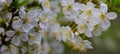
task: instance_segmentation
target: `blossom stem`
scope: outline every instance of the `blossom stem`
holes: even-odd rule
[[[74,24],[71,28],[73,32],[74,32],[76,28],[76,24]]]

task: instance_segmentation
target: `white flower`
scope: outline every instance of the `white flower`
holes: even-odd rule
[[[88,36],[87,37],[87,38],[95,36],[99,36],[103,33],[101,32],[107,30],[110,26],[111,25],[110,20],[116,19],[117,15],[115,12],[108,12],[108,8],[106,4],[102,3],[100,3],[100,8],[95,8],[95,4],[90,1],[87,1],[89,2],[85,4],[75,1],[77,0],[30,0],[28,3],[28,5],[22,6],[14,11],[10,12],[5,11],[5,13],[2,13],[3,11],[0,13],[1,14],[0,19],[1,17],[1,21],[0,23],[2,23],[0,28],[0,43],[1,47],[0,50],[0,54],[19,54],[20,52],[23,54],[27,54],[25,53],[32,54],[50,54],[48,53],[55,54],[62,54],[64,50],[62,44],[56,41],[62,41],[73,47],[73,49],[79,50],[81,51],[85,51],[88,49],[93,49],[92,43],[84,37]],[[0,10],[4,9],[4,7],[8,6],[15,1],[9,0],[0,0]],[[35,7],[35,10],[31,5],[30,9],[28,6],[32,4],[32,3],[36,3],[36,1],[39,6]],[[5,45],[1,42],[5,42],[11,42],[7,44],[9,45],[3,46]],[[12,17],[13,17],[12,24],[11,22],[9,26],[9,22]],[[17,2],[20,3],[24,2],[24,0],[21,0]],[[83,35],[82,37],[82,38],[78,35]],[[2,37],[4,36],[8,36],[6,38]],[[9,20],[3,18],[9,18]],[[5,26],[3,25],[2,25],[4,22]],[[6,28],[9,27],[10,25],[10,28]],[[37,8],[41,7],[40,8],[40,9]],[[84,36],[85,33],[86,36]],[[11,27],[12,25],[12,29]],[[15,13],[12,13],[13,12]],[[12,16],[13,15],[15,16]],[[4,38],[4,41],[3,40]]]
[[[100,5],[100,9],[97,14],[96,12],[94,15],[97,15],[95,16],[101,20],[100,25],[103,30],[107,30],[110,26],[111,25],[110,20],[112,20],[116,18],[117,18],[117,14],[114,12],[108,12],[108,8],[106,4],[102,3]]]
[[[94,4],[92,2],[88,2],[87,5],[84,4],[80,4],[80,6],[81,8],[80,9],[83,12],[79,15],[80,20],[84,20],[84,21],[87,21],[90,25],[95,25],[98,24],[100,21],[99,18],[96,17],[94,17],[94,15],[95,13],[94,13],[95,8],[94,8]],[[93,14],[94,13],[94,14]]]
[[[63,11],[66,11],[63,13],[68,14],[69,14],[69,12],[73,10],[73,4],[76,2],[73,0],[68,0],[70,1],[66,0],[61,0],[61,4],[63,7]]]
[[[73,38],[72,42],[73,46],[73,50],[74,49],[82,51],[86,51],[88,49],[93,49],[92,45],[91,47],[91,42],[87,40],[82,40],[82,38],[78,36],[77,36]]]
[[[42,6],[45,11],[49,11],[51,7],[50,2],[49,0],[45,0],[41,1]]]
[[[88,2],[86,6],[85,4],[80,4],[80,8],[81,6],[80,10],[83,11],[82,15],[81,13],[79,17],[84,19],[87,20],[90,18],[92,18],[92,12],[94,8],[94,4],[92,2]]]
[[[54,37],[58,40],[61,41],[61,36],[60,29],[60,25],[58,24],[56,24],[51,27],[51,32]]]
[[[56,23],[56,14],[54,12],[50,11],[49,12],[43,11],[42,16],[40,18],[39,27],[42,29],[48,30],[46,29],[50,28],[51,25]]]
[[[74,36],[73,32],[72,32],[70,27],[69,26],[63,27],[65,26],[61,27],[60,32],[61,32],[62,40],[64,41],[71,40]]]
[[[63,7],[63,11],[65,18],[69,21],[74,20],[72,19],[76,18],[76,13],[81,11],[79,11],[80,9],[80,4],[79,3],[75,3],[75,1],[73,0],[68,0],[70,1],[66,0],[61,0],[61,4]]]
[[[78,24],[77,29],[79,33],[80,31],[80,34],[84,33],[87,37],[92,37],[92,33],[91,32],[93,31],[94,27],[93,25],[89,25],[88,23],[84,23],[82,24]]]

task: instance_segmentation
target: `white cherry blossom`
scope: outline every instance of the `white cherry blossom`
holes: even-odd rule
[[[74,36],[73,32],[72,32],[70,27],[69,26],[63,27],[65,26],[61,27],[60,32],[61,32],[62,40],[66,42],[67,40],[71,40]]]

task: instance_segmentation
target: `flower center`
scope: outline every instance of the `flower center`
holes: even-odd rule
[[[103,19],[105,18],[105,15],[102,13],[101,12],[100,18]]]
[[[80,26],[80,29],[85,29],[86,27],[86,25],[84,24]]]
[[[59,32],[55,32],[53,33],[56,38],[59,34]]]
[[[95,25],[94,28],[94,30],[97,30],[99,27],[99,25]]]
[[[65,36],[67,38],[69,38],[70,34],[70,31],[66,31]]]
[[[66,6],[67,10],[70,11],[72,10],[72,5],[70,4]]]
[[[44,21],[45,23],[46,19],[45,17],[41,17],[40,19],[43,23]]]
[[[88,16],[92,15],[91,14],[91,10],[88,10],[87,13]]]
[[[50,1],[45,1],[45,7],[49,7],[48,8],[50,7],[49,2]]]

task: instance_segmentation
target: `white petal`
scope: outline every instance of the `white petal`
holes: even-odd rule
[[[89,24],[94,26],[95,25],[99,24],[101,20],[102,19],[98,18],[91,17],[89,20]]]
[[[41,10],[37,9],[33,10],[31,10],[27,13],[27,17],[30,18],[35,18],[41,16]]]
[[[0,33],[4,32],[5,31],[4,28],[0,27]]]
[[[19,52],[18,48],[12,45],[10,45],[10,50],[11,54],[19,54]]]
[[[58,1],[52,1],[51,3],[52,11],[53,11],[57,13],[59,12],[60,8],[58,3],[60,2]],[[55,4],[56,4],[56,5],[55,6]]]
[[[46,23],[39,23],[40,28],[45,29],[45,31],[48,27]]]
[[[41,43],[42,37],[40,33],[38,34],[37,34],[35,42],[36,43],[40,45],[41,45]]]
[[[28,41],[29,45],[33,45],[34,43],[34,41],[32,40],[30,40]]]
[[[21,52],[22,50],[22,54],[25,54],[27,52],[27,48],[26,47],[22,47]]]
[[[111,25],[110,21],[106,19],[102,21],[101,24],[100,24],[102,29],[107,30]]]
[[[98,18],[99,18],[99,17],[101,13],[99,9],[95,8],[92,12],[93,17]]]
[[[70,1],[66,0],[61,0],[62,7],[63,6],[65,6],[69,4],[73,4],[74,2],[74,0],[68,0]]]
[[[92,10],[93,8],[94,10],[94,4],[92,2],[88,2],[87,5],[88,9]]]
[[[76,0],[69,0],[69,4],[73,4],[75,1]]]
[[[86,12],[83,12],[83,13],[79,15],[79,18],[86,20],[88,20],[89,17]]]
[[[80,5],[80,10],[83,11],[85,11],[87,7],[86,6],[85,4],[80,4],[79,7]]]
[[[82,25],[82,28],[80,24],[79,26],[78,24],[77,29],[80,33],[84,33],[86,28],[85,29]]]
[[[20,44],[20,38],[18,36],[14,36],[12,39],[11,43],[17,46],[21,45]]]
[[[24,7],[21,7],[19,12],[19,16],[22,18],[24,18],[26,14],[25,9]]]
[[[28,41],[28,35],[26,34],[22,34],[21,36],[21,40],[24,41]]]
[[[12,24],[13,29],[18,30],[22,25],[23,21],[21,20],[16,20],[18,21],[14,21]]]
[[[92,44],[90,41],[86,40],[84,40],[84,42],[88,49],[92,49],[94,48],[90,45]]]
[[[88,37],[92,37],[92,35],[91,31],[85,31],[85,35]]]
[[[101,3],[100,6],[100,10],[103,12],[101,13],[105,13],[104,14],[108,12],[108,7],[105,3]]]
[[[93,31],[94,27],[94,25],[88,24],[87,25],[89,31]]]
[[[6,32],[6,34],[8,37],[12,37],[15,33],[15,31],[10,30]]]
[[[73,9],[76,10],[80,10],[80,8],[81,8],[79,3],[74,3],[73,5]]]
[[[67,4],[67,0],[61,0],[61,2],[62,6],[66,6]]]
[[[117,14],[114,12],[109,12],[111,13],[107,13],[106,16],[108,19],[112,20],[116,18],[117,18]]]
[[[74,22],[77,24],[80,22],[78,18],[74,18]]]
[[[34,21],[29,23],[31,24],[31,25],[35,27],[39,26],[38,25],[38,23]]]
[[[24,18],[26,13],[27,12],[21,11],[19,11],[19,16],[22,18]]]
[[[27,23],[28,24],[23,24],[22,28],[24,32],[29,32],[31,28],[32,30],[33,26],[32,25]]]
[[[101,28],[97,28],[99,29],[95,29],[93,32],[93,35],[96,36],[100,36],[102,33],[102,29]]]

